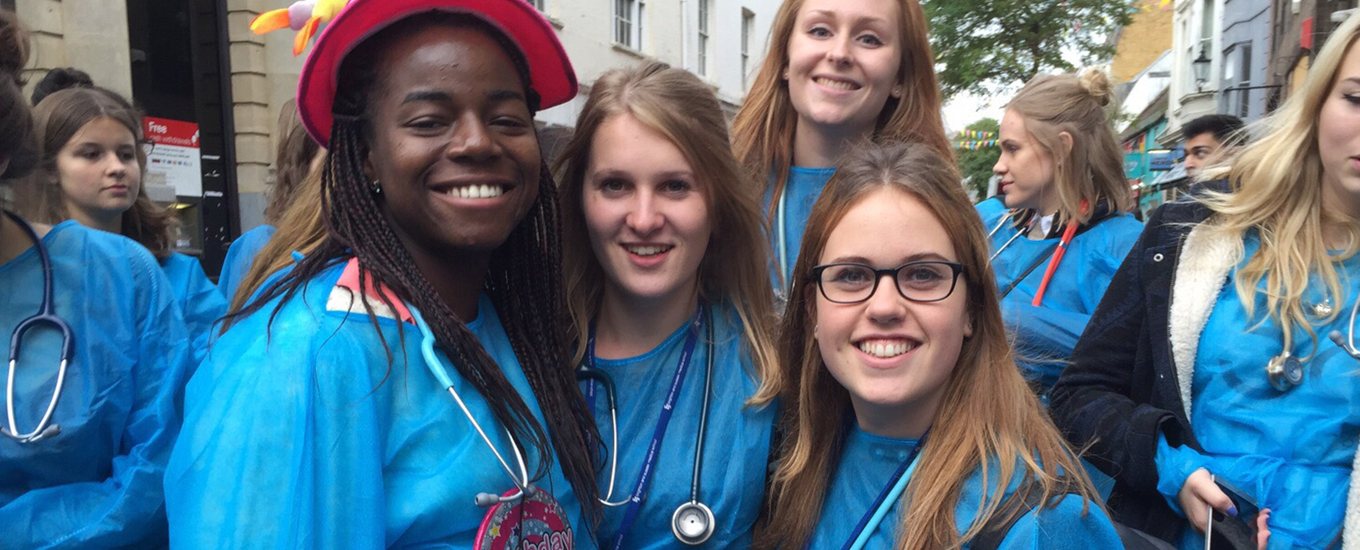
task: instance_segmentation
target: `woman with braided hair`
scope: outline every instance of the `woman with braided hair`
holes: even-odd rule
[[[532,114],[576,96],[574,73],[548,21],[522,0],[353,0],[328,24],[305,63],[298,90],[299,116],[313,137],[330,151],[321,177],[326,236],[318,247],[261,289],[219,341],[186,389],[186,426],[171,459],[165,481],[172,543],[185,546],[376,547],[425,545],[476,548],[593,546],[586,518],[599,515],[592,454],[599,438],[567,362],[555,188],[540,154]]]

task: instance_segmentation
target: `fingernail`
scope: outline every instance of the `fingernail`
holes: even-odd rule
[[[1227,511],[1228,515],[1235,517],[1237,516],[1237,510],[1235,506],[1230,506]]]

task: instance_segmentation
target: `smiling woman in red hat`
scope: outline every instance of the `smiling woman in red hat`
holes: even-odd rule
[[[429,545],[482,548],[591,546],[587,518],[598,514],[591,451],[599,441],[565,355],[555,187],[544,167],[533,121],[534,111],[574,98],[578,84],[549,23],[523,0],[353,0],[324,28],[304,66],[298,93],[299,114],[308,131],[330,151],[322,183],[326,237],[318,248],[261,290],[217,343],[186,389],[186,425],[168,466],[166,484],[172,543],[185,546],[372,547]]]

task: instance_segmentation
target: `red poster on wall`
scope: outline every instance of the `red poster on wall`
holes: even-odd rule
[[[155,145],[147,159],[146,185],[168,185],[174,187],[176,195],[198,197],[202,195],[202,177],[200,157],[199,128],[196,123],[155,117],[144,117],[143,124],[144,136]]]

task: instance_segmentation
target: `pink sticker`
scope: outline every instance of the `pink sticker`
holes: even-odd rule
[[[533,487],[526,498],[494,505],[487,513],[478,531],[475,549],[480,550],[572,550],[574,546],[572,529],[561,506],[548,492]],[[516,493],[517,489],[511,489],[501,496],[509,496]]]

